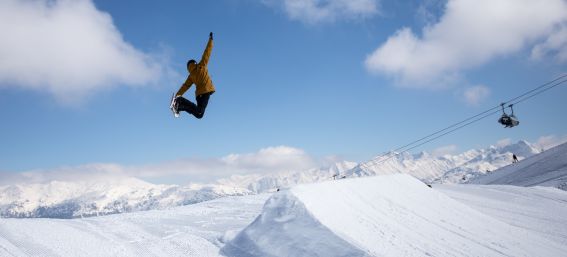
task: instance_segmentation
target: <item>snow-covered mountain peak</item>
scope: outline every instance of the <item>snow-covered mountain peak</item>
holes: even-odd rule
[[[347,176],[356,176],[354,177],[404,173],[409,174],[425,182],[430,183],[434,182],[441,183],[459,183],[464,182],[470,178],[507,165],[512,162],[512,152],[522,159],[536,154],[540,151],[524,140],[504,146],[490,146],[484,149],[472,149],[456,155],[450,155],[436,156],[426,152],[422,152],[417,154],[411,154],[407,152],[397,153],[391,151],[376,157],[370,161],[362,163],[352,170],[348,172]]]
[[[244,188],[254,193],[272,192],[282,188],[290,187],[298,184],[311,183],[335,179],[342,174],[355,167],[357,163],[346,161],[341,161],[319,168],[315,168],[303,171],[291,171],[266,174],[234,175],[226,179],[219,179],[216,184],[227,185]]]
[[[172,185],[157,185],[132,177],[102,176],[81,180],[78,175],[69,180],[59,180],[13,184],[0,187],[0,217],[53,217],[66,218],[162,208],[194,203],[228,195],[238,195],[271,192],[301,184],[312,183],[352,177],[372,176],[399,173],[409,174],[427,183],[461,183],[512,163],[512,152],[522,160],[540,151],[524,140],[516,143],[503,146],[491,146],[484,149],[471,149],[460,154],[439,156],[424,152],[413,154],[406,152],[400,153],[390,152],[376,157],[369,161],[358,164],[353,162],[343,161],[313,169],[260,174],[236,175],[219,180],[212,184],[192,184],[184,186]]]
[[[500,152],[503,153],[507,152],[515,154],[518,156],[522,156],[525,157],[540,153],[542,151],[534,146],[528,142],[523,140],[521,140],[515,144],[506,145],[500,149]]]
[[[351,169],[357,165],[357,163],[348,161],[341,161],[332,164],[329,166],[329,170],[332,171],[337,172],[337,174],[347,170]]]

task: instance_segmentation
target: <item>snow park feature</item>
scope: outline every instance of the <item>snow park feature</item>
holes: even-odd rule
[[[229,256],[241,257],[248,256],[352,256],[560,256],[567,252],[567,246],[558,243],[526,230],[516,227],[484,214],[428,187],[418,180],[408,175],[399,174],[367,178],[344,180],[308,185],[301,185],[275,195],[267,201],[262,212],[255,221],[241,232],[223,248],[223,253]]]
[[[441,165],[427,165],[426,160],[440,160],[422,155],[401,157],[399,165],[392,159],[381,164],[383,169],[396,168],[395,172],[381,172],[379,166],[366,165],[363,170],[350,164],[343,167],[354,171],[339,169],[305,172],[301,184],[270,193],[229,196],[220,191],[213,195],[201,195],[184,189],[152,186],[153,192],[172,191],[166,195],[156,194],[163,209],[131,212],[104,216],[68,219],[36,218],[0,218],[0,256],[222,256],[231,257],[254,256],[530,256],[564,256],[567,251],[567,192],[555,187],[562,178],[557,176],[567,165],[567,144],[561,145],[531,156],[533,149],[523,142],[501,148],[473,151],[447,159],[468,167],[459,171],[473,170],[477,167],[485,167],[485,163],[504,163],[507,150],[512,150],[522,157],[519,162],[494,171],[473,181],[480,184],[432,184],[432,188],[426,186],[423,179],[416,179],[427,168]],[[128,180],[126,185],[139,185],[140,195],[132,199],[124,198],[125,203],[133,206],[153,200],[144,196],[146,184]],[[507,179],[497,181],[513,184],[519,182],[511,179],[516,174],[533,187],[513,185],[496,185],[484,180],[494,176]],[[168,205],[169,199],[193,199],[193,195],[204,197],[202,202],[182,206]],[[354,176],[344,179],[321,181],[320,179],[336,171]],[[260,191],[267,188],[264,179],[252,179],[253,189]],[[110,196],[99,200],[109,201],[114,191],[123,198],[128,195],[110,186],[106,193]],[[228,183],[223,185],[227,190],[238,183],[233,178],[231,187]],[[44,195],[39,198],[47,202],[52,195]],[[402,174],[404,165],[412,175]],[[102,187],[97,193],[106,194]],[[1,201],[10,194],[2,194]],[[208,197],[221,197],[211,201]]]
[[[553,240],[563,245],[567,245],[567,208],[566,204],[567,198],[567,192],[555,188],[536,186],[538,187],[524,187],[501,185],[433,185],[435,189],[468,206],[490,216],[498,219],[511,225],[529,230],[530,233],[539,234],[543,237]]]

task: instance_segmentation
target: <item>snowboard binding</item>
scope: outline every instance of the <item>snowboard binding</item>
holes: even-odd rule
[[[171,101],[170,105],[170,108],[173,113],[174,117],[177,118],[180,116],[178,109],[177,97],[174,92],[174,95],[173,93]]]

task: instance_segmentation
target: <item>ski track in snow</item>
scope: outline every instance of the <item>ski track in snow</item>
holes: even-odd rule
[[[489,215],[511,225],[529,230],[563,245],[567,245],[567,192],[559,189],[546,187],[527,187],[483,185],[435,185],[434,188],[444,193],[452,198],[473,208],[481,212]]]
[[[301,185],[275,195],[268,200],[261,215],[223,248],[223,253],[231,257],[266,256],[457,256],[564,256],[567,246],[562,245],[560,240],[553,240],[538,233],[533,233],[532,229],[536,229],[541,220],[532,221],[533,226],[522,227],[502,221],[516,216],[506,214],[508,210],[501,210],[491,213],[500,218],[492,216],[453,199],[437,190],[430,188],[410,175],[393,175],[335,181],[310,185]],[[559,220],[551,220],[546,224],[558,226],[561,234],[567,231],[566,225]],[[491,197],[490,192],[479,197]],[[551,193],[550,198],[558,197],[555,193]],[[547,203],[543,203],[540,207],[547,208]],[[524,205],[524,202],[510,204]],[[550,217],[542,214],[541,218]],[[533,192],[525,191],[528,195]]]

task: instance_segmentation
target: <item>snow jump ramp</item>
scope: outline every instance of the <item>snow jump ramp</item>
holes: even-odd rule
[[[452,199],[408,175],[397,174],[375,177],[339,180],[316,184],[302,185],[274,194],[265,204],[262,213],[247,227],[239,233],[223,247],[222,253],[233,257],[256,256],[268,257],[277,256],[320,256],[324,257],[343,256],[347,257],[368,256],[564,256],[566,248],[556,243],[522,229],[494,219]]]

